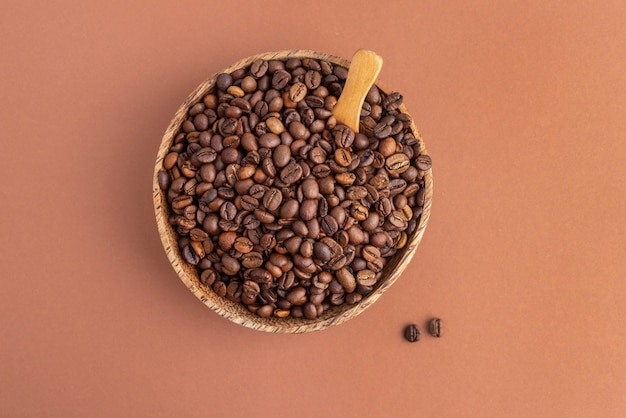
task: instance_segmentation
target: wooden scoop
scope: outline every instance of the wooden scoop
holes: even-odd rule
[[[383,61],[381,57],[370,50],[358,49],[354,55],[350,65],[346,82],[342,92],[332,112],[338,122],[349,127],[355,132],[359,132],[360,116],[361,111],[365,98],[381,70]]]

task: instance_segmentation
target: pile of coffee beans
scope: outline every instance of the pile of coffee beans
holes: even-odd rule
[[[398,111],[403,99],[399,93],[386,94],[376,87],[371,88],[362,108],[360,132],[356,133],[344,125],[338,124],[331,112],[345,84],[347,69],[322,60],[292,58],[287,60],[256,60],[249,67],[218,75],[213,92],[191,107],[158,173],[159,186],[166,193],[171,211],[170,222],[177,232],[181,255],[186,262],[197,267],[201,284],[210,288],[218,295],[243,304],[261,317],[302,317],[314,319],[333,306],[356,303],[371,292],[382,278],[387,260],[404,247],[418,225],[424,202],[424,174],[432,166],[430,157],[424,154],[410,128],[410,115]]]

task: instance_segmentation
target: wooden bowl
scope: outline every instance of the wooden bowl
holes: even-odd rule
[[[189,108],[200,101],[207,94],[213,91],[217,74],[203,82],[193,91],[179,108],[164,135],[158,150],[153,177],[153,200],[158,229],[162,243],[168,258],[177,274],[190,291],[207,306],[223,317],[243,326],[262,331],[280,333],[302,333],[320,330],[342,323],[357,316],[376,301],[400,276],[411,260],[424,233],[430,214],[433,186],[431,168],[425,174],[425,201],[419,223],[413,234],[409,236],[406,246],[397,252],[387,263],[383,272],[383,276],[376,285],[373,291],[356,304],[332,307],[314,320],[302,318],[263,318],[251,312],[242,304],[233,302],[214,293],[212,289],[200,283],[196,267],[185,262],[182,257],[177,242],[177,233],[168,221],[170,214],[166,194],[158,186],[157,173],[162,167],[162,162],[187,116]],[[321,59],[348,68],[350,61],[331,55],[308,50],[283,50],[252,56],[239,61],[222,71],[227,73],[248,66],[257,59],[269,60],[274,59],[284,60],[292,57]],[[411,121],[411,129],[421,145],[422,153],[426,153],[425,145],[414,123]],[[387,94],[391,91],[383,83],[376,81],[378,88]],[[404,113],[409,113],[403,104],[399,109]]]

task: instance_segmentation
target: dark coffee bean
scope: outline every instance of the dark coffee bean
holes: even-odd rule
[[[223,203],[220,209],[220,216],[225,220],[232,221],[235,217],[237,213],[237,209],[233,203],[228,201]]]
[[[299,254],[295,254],[293,258],[294,266],[298,268],[300,271],[311,274],[315,272],[317,268],[312,258],[303,256]]]
[[[197,228],[193,228],[190,232],[189,236],[191,240],[196,241],[203,241],[207,239],[208,239],[208,235],[204,230]]]
[[[355,133],[348,127],[344,125],[337,125],[333,131],[333,137],[337,146],[337,147],[344,148],[350,147],[353,143],[355,138]]]
[[[326,198],[322,197],[319,201],[318,206],[318,216],[319,218],[323,218],[327,216],[329,211],[329,206],[328,201]]]
[[[345,268],[340,268],[335,274],[336,279],[346,292],[350,293],[354,291],[356,287],[356,280],[353,274],[349,270]]]
[[[280,90],[284,88],[290,82],[291,78],[291,74],[288,72],[284,70],[279,70],[275,72],[274,71],[272,78],[272,87],[277,90]]]
[[[323,108],[325,104],[324,99],[318,96],[311,95],[307,96],[306,96],[304,100],[307,105],[312,109]]]
[[[302,220],[307,221],[312,220],[316,216],[318,208],[318,200],[314,199],[307,199],[302,202],[300,208],[299,213]]]
[[[313,179],[305,179],[302,184],[302,191],[306,199],[317,199],[319,195],[319,185],[317,181]]]
[[[407,182],[401,178],[391,179],[388,185],[388,188],[390,192],[390,196],[395,196],[404,191],[407,187]]]
[[[268,189],[268,187],[263,185],[257,184],[252,185],[249,190],[249,195],[254,198],[257,199],[262,199],[265,193]]]
[[[208,286],[212,286],[215,282],[217,278],[217,275],[215,271],[211,269],[206,269],[201,273],[200,278],[200,282],[205,285]]]
[[[281,168],[285,167],[289,162],[291,158],[291,150],[289,146],[282,144],[276,147],[273,153],[273,160],[276,167]]]
[[[166,170],[159,170],[157,174],[157,181],[160,189],[164,191],[165,191],[169,188],[170,182],[170,177]]]
[[[299,306],[303,305],[308,301],[306,290],[303,286],[298,286],[293,288],[287,293],[286,298],[292,305]]]
[[[442,329],[442,323],[441,319],[437,318],[434,318],[430,321],[429,326],[429,330],[430,334],[434,337],[439,338],[441,337]]]
[[[303,312],[304,316],[308,319],[315,319],[317,316],[317,310],[316,306],[312,303],[311,302],[307,302],[303,307]]]
[[[182,255],[185,261],[190,264],[195,265],[196,265],[200,262],[200,258],[199,257],[190,245],[188,245],[182,248]]]
[[[392,212],[391,213],[388,218],[389,223],[399,230],[405,230],[408,225],[408,221],[405,216],[403,212],[397,210]]]
[[[406,340],[413,343],[419,341],[420,337],[420,332],[418,328],[415,324],[409,324],[404,330],[404,336]]]
[[[326,216],[320,221],[322,231],[327,235],[330,236],[334,235],[338,230],[339,228],[337,221],[333,216]]]
[[[185,208],[187,206],[192,204],[194,199],[190,196],[186,195],[181,195],[177,197],[172,201],[172,206],[174,209],[181,210]]]
[[[330,247],[325,244],[321,242],[316,242],[313,246],[314,250],[314,254],[315,258],[323,262],[328,262],[332,257],[332,253]]]
[[[216,80],[216,85],[218,89],[224,92],[233,84],[233,79],[230,74],[229,74],[221,73],[223,74],[219,74]]]
[[[264,211],[260,209],[255,209],[254,212],[254,216],[263,224],[269,224],[274,222],[275,220],[275,216],[270,213],[266,211]]]
[[[265,194],[263,198],[263,206],[271,212],[276,210],[281,206],[283,196],[280,190],[275,188],[270,188]]]
[[[257,59],[259,60],[254,61],[251,66],[250,69],[250,74],[254,77],[258,79],[264,76],[268,70],[269,66],[266,60],[261,59]]]
[[[314,176],[318,178],[323,178],[328,176],[331,174],[331,170],[329,166],[324,164],[318,164],[313,167],[311,171]]]
[[[271,250],[275,248],[277,244],[277,239],[275,235],[267,233],[263,235],[260,239],[259,244],[264,250]]]
[[[305,84],[308,89],[313,90],[317,89],[320,85],[321,84],[322,76],[319,71],[313,70],[309,70],[305,75],[304,80]]]
[[[242,258],[242,264],[245,268],[249,269],[256,268],[262,266],[264,261],[262,255],[258,252],[254,251],[243,255]]]
[[[381,122],[377,124],[376,124],[374,128],[373,129],[373,133],[376,138],[382,138],[380,139],[387,137],[391,134],[392,130],[391,126],[385,122]]]
[[[392,111],[397,109],[402,103],[403,101],[403,97],[400,93],[394,92],[392,92],[392,93],[385,97],[382,101],[383,108],[388,111]]]
[[[431,168],[432,164],[431,158],[429,155],[425,154],[421,154],[416,158],[416,163],[417,167],[421,170],[428,170]]]
[[[300,179],[302,175],[302,167],[294,161],[292,161],[280,171],[280,180],[289,185],[294,183]]]
[[[226,283],[220,280],[216,280],[218,281],[215,281],[212,287],[214,292],[218,295],[218,296],[223,297],[226,295],[226,291],[227,287]]]

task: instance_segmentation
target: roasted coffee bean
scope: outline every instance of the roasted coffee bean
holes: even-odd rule
[[[271,250],[275,248],[277,244],[277,240],[275,235],[273,234],[267,233],[262,236],[259,241],[259,245],[265,250]]]
[[[335,274],[337,280],[341,285],[345,291],[349,293],[354,291],[356,287],[356,280],[353,274],[349,270],[345,268],[340,268]]]
[[[220,215],[224,220],[231,221],[234,219],[237,214],[237,209],[233,203],[228,201],[227,201],[223,203],[220,209]]]
[[[262,77],[267,73],[269,66],[266,60],[260,59],[258,59],[252,63],[250,70],[250,74],[257,79]]]
[[[401,174],[409,169],[410,165],[410,161],[406,154],[402,153],[397,153],[392,155],[386,159],[385,166],[390,174]]]
[[[281,191],[275,188],[271,188],[264,194],[263,201],[263,206],[271,212],[277,210],[280,206],[282,202],[283,197]]]
[[[294,183],[299,180],[302,176],[302,167],[294,161],[292,161],[280,171],[280,180],[284,183],[289,185]]]
[[[355,133],[348,127],[344,125],[337,125],[333,131],[333,137],[338,148],[346,148],[350,147],[353,143],[355,138]]]
[[[224,92],[231,86],[233,82],[233,78],[230,74],[222,73],[223,74],[219,74],[216,80],[216,85],[218,89]]]
[[[428,170],[431,168],[432,164],[431,158],[429,155],[425,154],[420,154],[417,158],[416,162],[417,166],[420,170]]]
[[[318,208],[318,200],[314,199],[307,199],[302,202],[299,212],[301,220],[307,221],[311,220],[316,216]]]
[[[403,97],[400,93],[396,92],[392,92],[382,100],[382,104],[384,109],[388,111],[393,111],[397,109],[402,103],[403,101]]]
[[[381,139],[390,136],[393,128],[385,122],[383,121],[384,122],[380,122],[374,126],[373,130],[372,130],[375,137]]]
[[[363,205],[359,203],[353,203],[351,207],[350,208],[350,213],[352,217],[358,221],[363,221],[367,219],[369,215],[369,212],[367,208]]]
[[[182,251],[182,255],[185,261],[190,264],[195,265],[196,265],[200,262],[200,258],[189,244],[188,246],[183,247]]]
[[[302,184],[302,191],[306,199],[317,199],[319,195],[319,185],[317,181],[313,179],[305,179]]]
[[[285,167],[289,162],[292,156],[290,148],[286,144],[281,144],[276,147],[273,153],[273,160],[276,167],[281,168]]]
[[[366,286],[373,286],[376,282],[376,275],[373,271],[368,269],[364,269],[357,272],[356,277],[357,283]]]
[[[334,217],[330,216],[326,216],[320,221],[322,231],[328,236],[332,236],[333,235],[338,231],[339,227],[337,220]]]
[[[277,90],[280,90],[284,88],[288,84],[291,79],[291,74],[288,72],[284,70],[279,70],[275,72],[274,71],[272,78],[272,87]]]
[[[339,148],[335,151],[334,156],[334,160],[339,166],[346,167],[350,165],[352,161],[352,157],[351,154],[348,149],[344,148]]]
[[[215,282],[217,278],[217,275],[214,270],[211,269],[207,269],[202,272],[200,276],[200,282],[205,285],[208,286],[212,286]]]
[[[185,208],[187,206],[192,204],[193,200],[192,196],[185,195],[181,195],[177,197],[172,201],[172,205],[173,209],[177,210],[181,210]]]
[[[169,188],[170,182],[170,177],[166,170],[160,169],[162,170],[159,170],[157,175],[157,179],[159,186],[160,189],[165,191]]]
[[[289,90],[289,98],[292,102],[297,103],[301,101],[306,97],[307,93],[307,87],[304,83],[300,82],[295,82],[297,83],[292,84]]]
[[[413,343],[419,341],[420,337],[420,332],[418,328],[415,324],[409,324],[404,330],[404,336],[406,340]]]
[[[439,338],[441,337],[442,321],[438,318],[434,318],[430,321],[429,326],[429,330],[430,334],[434,337]]]

